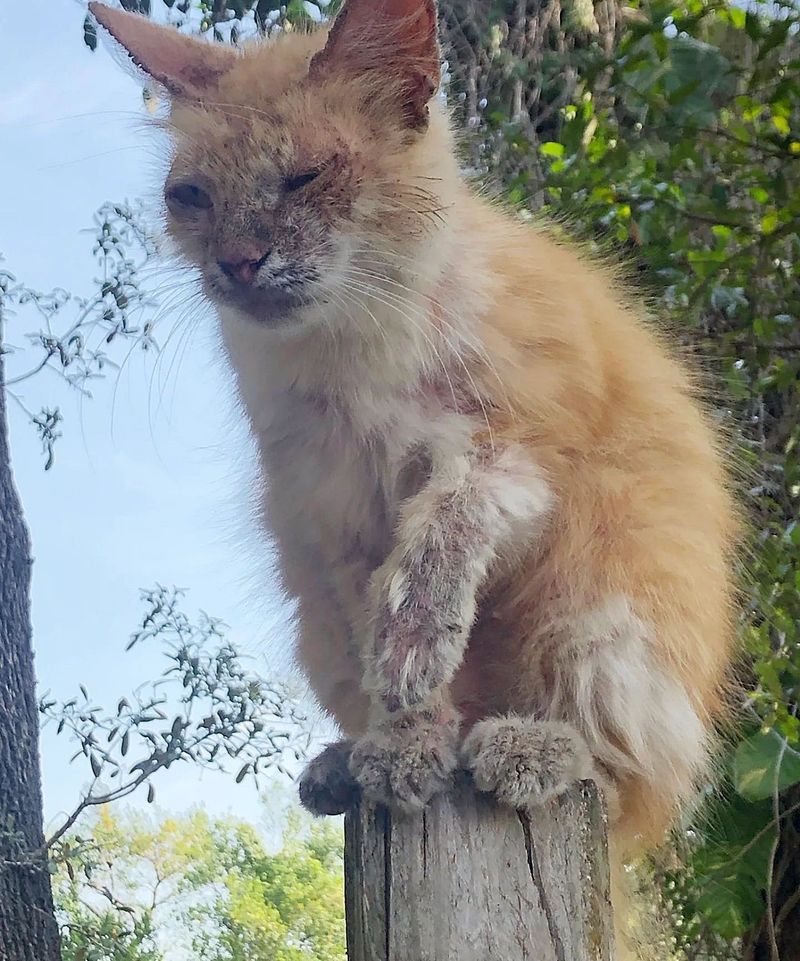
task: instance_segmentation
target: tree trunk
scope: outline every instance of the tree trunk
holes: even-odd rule
[[[39,725],[31,637],[29,592],[31,560],[28,534],[11,471],[2,349],[2,294],[0,290],[0,960],[5,961],[57,961],[59,954],[59,936],[54,914],[50,880],[44,848],[42,799],[39,757]]]
[[[423,813],[413,817],[398,816],[365,803],[347,816],[345,824],[345,872],[348,961],[611,961],[612,931],[605,815],[595,788],[588,781],[530,815],[501,808],[463,782],[450,795],[437,797]]]

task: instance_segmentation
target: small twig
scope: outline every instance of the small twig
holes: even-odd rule
[[[773,807],[773,824],[775,828],[775,836],[770,855],[768,866],[766,890],[767,894],[766,927],[770,945],[771,961],[781,961],[777,942],[774,907],[774,877],[775,861],[781,837],[780,824],[781,817],[779,780],[781,767],[784,755],[788,747],[788,738],[783,738],[778,756],[776,760],[772,799]]]

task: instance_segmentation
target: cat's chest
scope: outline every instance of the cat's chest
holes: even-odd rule
[[[267,523],[278,540],[292,555],[316,557],[324,564],[359,562],[374,570],[390,549],[399,503],[421,486],[425,478],[424,457],[420,457],[420,418],[415,408],[397,409],[375,423],[358,418],[350,411],[317,397],[304,395],[282,398],[258,434],[266,482]]]

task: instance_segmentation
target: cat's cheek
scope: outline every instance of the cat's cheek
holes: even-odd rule
[[[208,225],[197,222],[197,218],[178,218],[168,212],[166,218],[166,234],[171,248],[170,253],[174,253],[201,269],[205,275],[209,258],[208,247]]]

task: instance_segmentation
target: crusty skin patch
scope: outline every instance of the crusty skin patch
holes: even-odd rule
[[[433,465],[431,478],[422,490],[404,505],[397,531],[396,546],[372,580],[375,611],[367,660],[366,684],[391,713],[416,707],[426,702],[434,692],[453,677],[462,661],[477,606],[477,593],[497,553],[504,550],[520,531],[540,530],[552,505],[552,494],[535,466],[519,451],[498,452],[477,447],[464,454]]]

